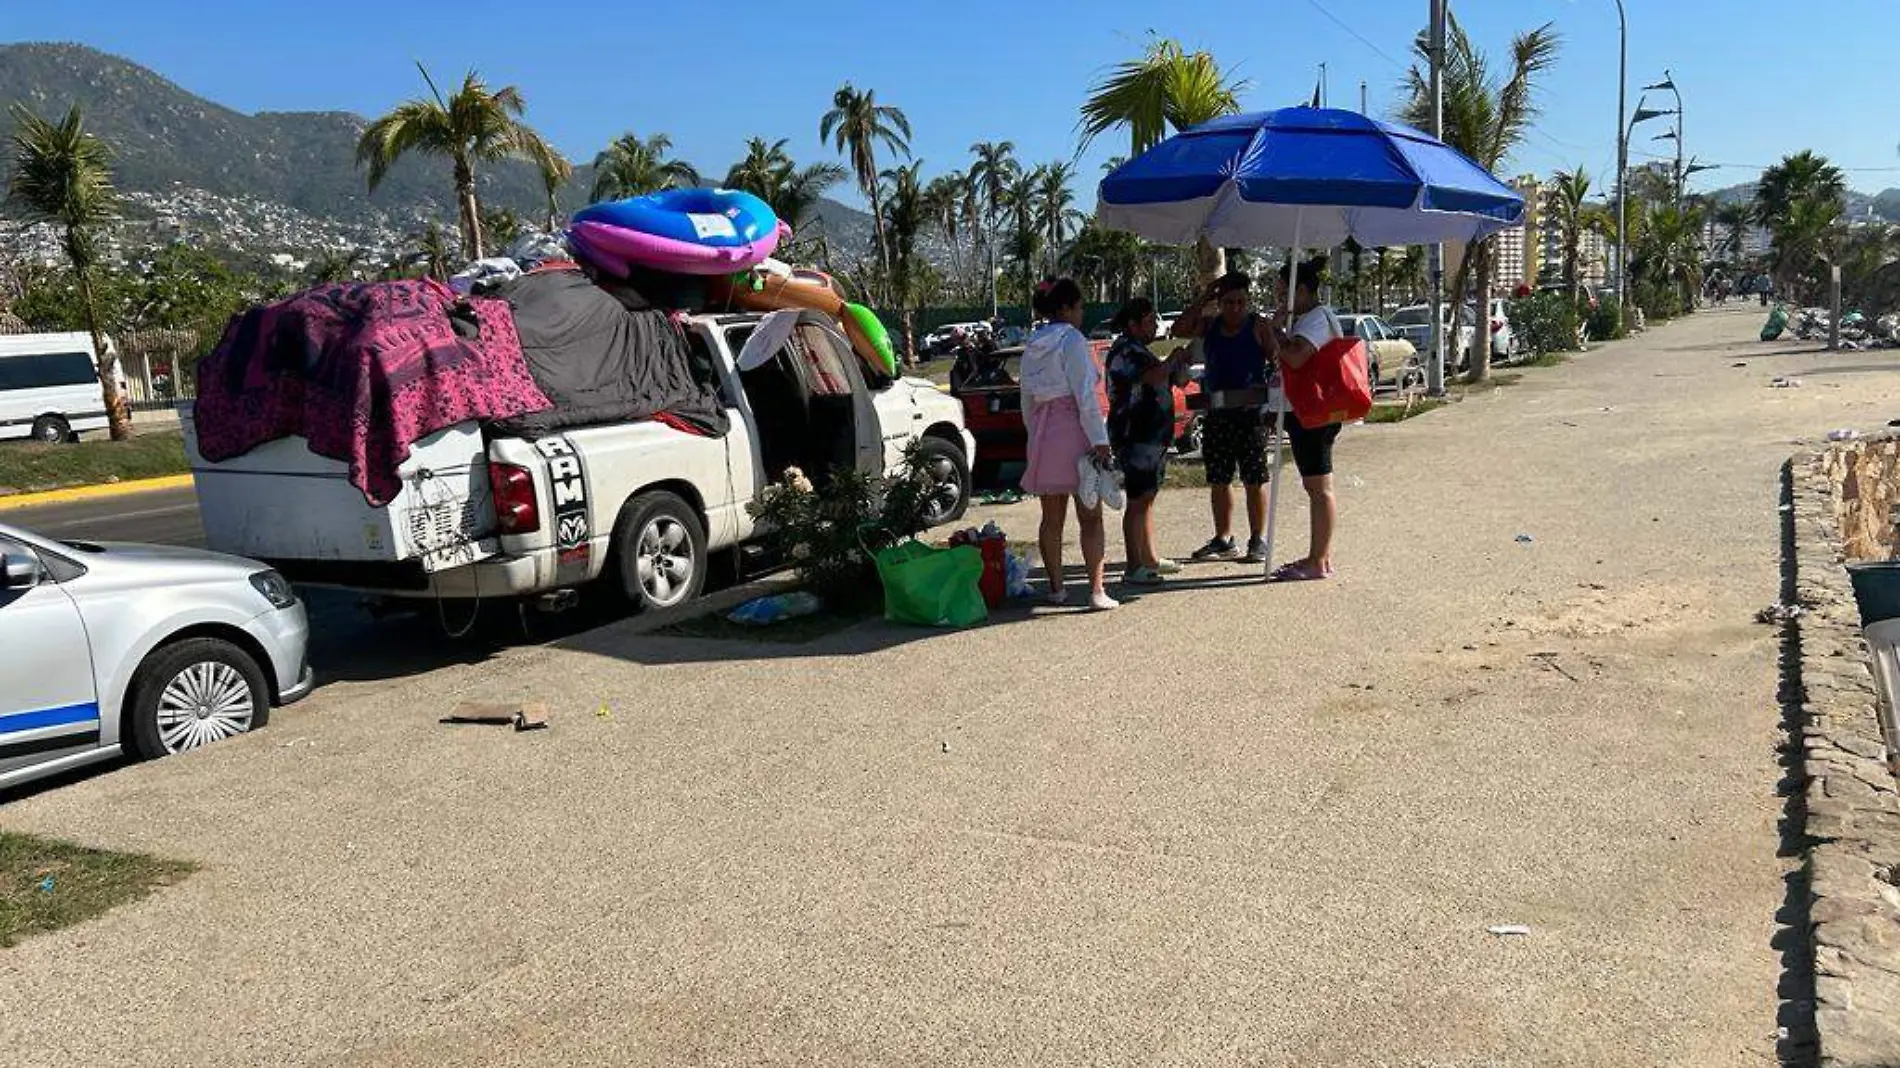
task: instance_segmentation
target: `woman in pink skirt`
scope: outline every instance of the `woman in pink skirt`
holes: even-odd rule
[[[1079,462],[1090,453],[1103,465],[1112,457],[1100,389],[1100,370],[1081,331],[1083,300],[1078,284],[1063,277],[1038,285],[1033,301],[1035,312],[1047,322],[1033,333],[1025,345],[1020,374],[1023,413],[1028,429],[1027,464],[1021,484],[1024,491],[1038,496],[1041,502],[1040,549],[1049,584],[1048,601],[1053,604],[1066,604],[1062,563],[1064,532],[1069,502],[1080,485]],[[1096,610],[1111,610],[1119,604],[1106,593],[1104,583],[1105,533],[1099,500],[1090,506],[1075,498],[1081,546],[1091,583],[1090,606]]]

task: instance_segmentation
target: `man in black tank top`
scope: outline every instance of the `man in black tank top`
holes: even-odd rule
[[[1203,426],[1203,453],[1215,530],[1212,540],[1192,554],[1195,560],[1239,558],[1249,563],[1265,562],[1263,533],[1266,512],[1267,438],[1258,391],[1272,383],[1274,375],[1268,358],[1271,326],[1251,310],[1249,276],[1232,271],[1214,282],[1175,323],[1173,336],[1201,339],[1204,358],[1202,388],[1210,402]],[[1237,475],[1242,483],[1250,532],[1244,555],[1233,538],[1233,500],[1231,484]],[[1207,305],[1218,301],[1218,315],[1208,316]]]

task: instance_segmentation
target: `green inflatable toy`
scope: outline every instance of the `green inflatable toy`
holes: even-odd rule
[[[859,304],[845,303],[843,307],[843,322],[856,350],[865,361],[879,367],[886,375],[895,376],[897,372],[897,360],[888,332],[877,315],[868,308]],[[876,362],[870,359],[875,354]]]

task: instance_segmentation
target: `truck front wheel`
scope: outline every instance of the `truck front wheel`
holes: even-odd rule
[[[616,524],[613,541],[614,573],[628,602],[640,611],[675,607],[699,595],[704,584],[708,563],[708,551],[704,529],[695,511],[677,495],[664,491],[653,491],[636,496],[624,506]]]
[[[924,471],[931,481],[930,495],[923,518],[928,526],[932,527],[961,520],[968,508],[972,484],[971,470],[961,448],[957,445],[938,437],[924,437],[918,442]]]

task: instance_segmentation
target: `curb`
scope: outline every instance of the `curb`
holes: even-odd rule
[[[192,486],[193,476],[189,474],[176,475],[106,484],[71,487],[46,491],[0,496],[0,511],[73,502]]]

